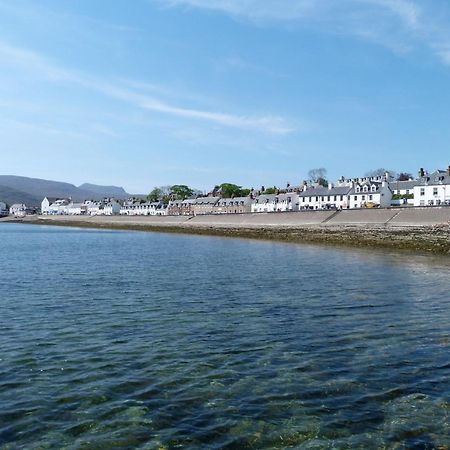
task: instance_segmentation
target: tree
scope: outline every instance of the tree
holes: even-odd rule
[[[322,186],[326,186],[328,185],[327,176],[327,170],[324,168],[315,168],[308,171],[308,176],[310,180]]]
[[[249,195],[250,191],[249,189],[244,189],[240,186],[230,183],[224,183],[219,186],[218,187],[218,192],[221,196],[222,198],[243,197]]]
[[[366,172],[364,176],[370,178],[381,177],[385,175],[387,173],[395,178],[396,178],[396,176],[395,172],[384,168],[380,168],[372,170]]]
[[[275,185],[274,187],[271,187],[264,190],[263,194],[269,195],[272,194],[276,194],[278,193],[278,189]]]
[[[154,187],[152,191],[148,194],[147,199],[148,201],[153,202],[161,201],[164,203],[168,203],[171,189],[170,186],[162,186],[158,187]]]
[[[398,175],[397,180],[398,181],[407,181],[413,178],[412,174],[404,172],[402,172]]]
[[[162,190],[158,187],[156,187],[148,194],[147,199],[150,202],[155,202],[159,201],[162,197],[163,195]]]
[[[194,192],[194,190],[186,185],[173,185],[170,190],[170,192],[171,196],[178,200],[184,200],[187,198],[192,196]]]

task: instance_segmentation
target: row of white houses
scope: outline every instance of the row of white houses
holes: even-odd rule
[[[83,202],[75,202],[68,198],[57,198],[45,197],[41,204],[41,213],[45,215],[87,215],[91,216],[102,215],[154,216],[171,215],[189,215],[259,213],[336,209],[352,209],[397,206],[439,206],[450,205],[450,165],[447,170],[437,170],[428,174],[421,168],[417,178],[404,181],[393,181],[387,173],[383,176],[349,179],[340,178],[334,185],[322,186],[307,184],[295,187],[288,187],[285,191],[277,194],[261,194],[254,192],[248,197],[230,198],[226,199],[211,195],[203,197],[170,201],[167,206],[161,202],[146,202],[133,198],[121,203],[111,197],[99,201],[88,200]],[[0,201],[0,216],[9,214],[18,217],[22,217],[32,212],[25,204],[14,204],[8,209],[6,204]]]
[[[103,215],[107,216],[116,215],[165,215],[168,209],[160,202],[153,203],[137,201],[132,199],[121,204],[117,200],[110,198],[106,198],[100,201],[94,201],[90,200],[80,203],[76,203],[68,198],[57,198],[45,197],[41,204],[41,214],[46,215],[83,215],[94,216]]]

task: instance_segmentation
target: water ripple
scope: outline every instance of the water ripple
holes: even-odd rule
[[[2,225],[0,231],[3,255],[0,259],[0,449],[277,449],[439,449],[450,448],[450,296],[449,259],[341,250],[218,238]]]

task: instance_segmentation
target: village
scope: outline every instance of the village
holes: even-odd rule
[[[131,216],[190,216],[222,214],[271,213],[316,210],[334,210],[372,208],[411,207],[450,206],[450,166],[445,170],[436,170],[430,173],[421,168],[415,178],[401,179],[391,176],[389,172],[379,175],[348,179],[342,177],[334,183],[315,181],[306,181],[296,186],[287,185],[284,189],[272,188],[251,189],[242,196],[227,195],[216,188],[206,195],[190,195],[171,192],[165,198],[155,199],[132,197],[126,200],[120,200],[113,198],[76,202],[69,198],[60,198],[44,197],[39,208],[23,204],[15,204],[8,207],[5,202],[0,201],[0,216],[24,217],[28,215],[39,214],[43,215],[102,216],[124,215]]]

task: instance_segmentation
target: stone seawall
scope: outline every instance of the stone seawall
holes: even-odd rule
[[[198,216],[194,217],[174,216],[145,217],[141,216],[35,216],[14,220],[15,222],[46,225],[70,226],[124,230],[153,231],[198,234],[276,240],[288,242],[325,244],[430,252],[443,255],[450,255],[450,207],[388,209],[327,211],[315,211],[288,213],[269,213]]]
[[[193,217],[183,216],[48,216],[30,217],[23,219],[24,221],[63,222],[86,223],[104,225],[108,224],[125,225],[165,226],[200,227],[251,228],[270,227],[285,228],[309,226],[323,226],[327,227],[358,226],[403,227],[438,226],[445,226],[450,224],[450,207],[435,207],[429,208],[416,208],[362,209],[356,210],[328,211],[312,211],[281,213],[264,213],[217,215],[201,215]]]

